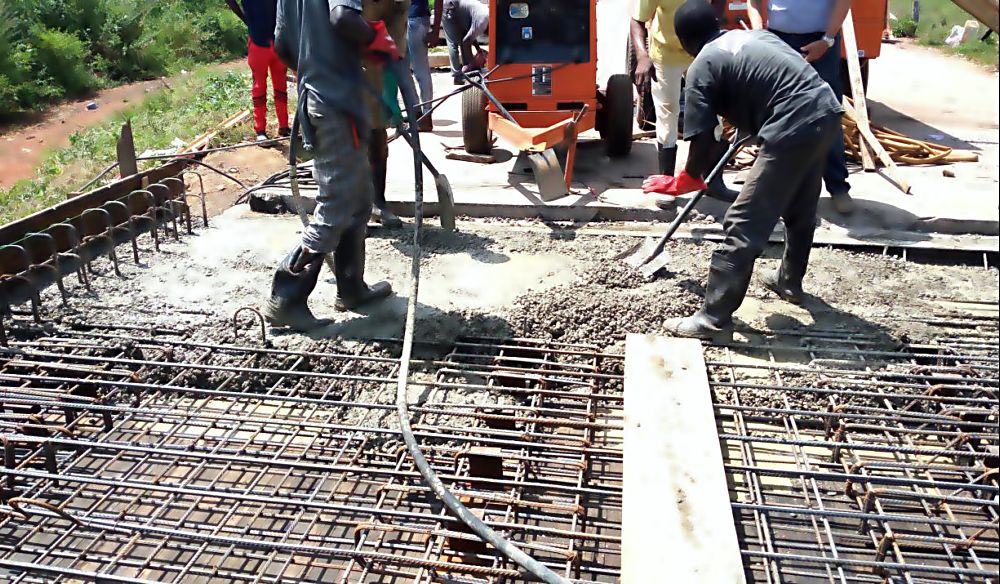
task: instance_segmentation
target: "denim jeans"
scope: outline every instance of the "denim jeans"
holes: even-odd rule
[[[833,138],[833,142],[827,157],[826,166],[823,178],[829,193],[849,193],[850,186],[847,180],[849,175],[846,165],[844,142],[842,132]],[[811,63],[814,69],[819,75],[833,90],[839,101],[842,95],[842,89],[840,80],[841,38],[838,33],[835,45],[827,50],[821,58]],[[821,39],[825,33],[821,32],[804,34],[791,34],[772,30],[772,32],[797,51],[807,44]]]
[[[425,113],[432,106],[428,103],[433,99],[433,88],[426,39],[431,27],[429,16],[416,18],[409,18],[407,33],[408,54],[410,61],[410,67],[419,89],[421,101],[426,104],[423,109]]]

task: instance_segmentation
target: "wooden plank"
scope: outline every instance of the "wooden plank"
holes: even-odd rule
[[[883,147],[867,124],[863,126],[858,122],[858,126],[862,139],[862,144],[867,143],[873,146],[873,150],[875,154],[885,167],[883,176],[893,183],[904,193],[909,193],[911,188],[910,184],[900,176],[898,167],[887,152]],[[853,108],[850,104],[845,102],[844,106],[847,111],[848,115],[857,116],[860,111]]]
[[[849,10],[842,27],[842,38],[847,59],[849,76],[854,103],[857,107],[855,119],[859,128],[866,128],[870,127],[859,59],[852,11]],[[862,139],[859,144],[863,167],[865,171],[872,172],[876,170],[875,164],[870,146]]]
[[[746,582],[730,501],[701,344],[695,340],[631,334],[626,339],[625,375],[624,476],[622,555],[622,584],[645,584],[664,581],[738,583]]]

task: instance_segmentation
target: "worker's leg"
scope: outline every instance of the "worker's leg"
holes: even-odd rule
[[[824,179],[835,208],[840,213],[849,213],[853,211],[853,202],[849,194],[850,189],[843,138],[843,136],[836,137],[828,152],[824,174]],[[811,63],[819,75],[833,90],[839,100],[842,93],[840,80],[841,38],[839,34],[836,43],[819,59]],[[796,51],[800,51],[803,46],[822,38],[823,32],[808,34],[792,34],[772,31]]]
[[[280,136],[290,136],[288,105],[287,80],[288,69],[278,56],[272,44],[268,49],[270,53],[270,58],[269,69],[271,77],[275,106],[275,110],[278,123]]]
[[[732,315],[743,302],[750,280],[755,260],[763,250],[782,210],[797,193],[797,187],[810,168],[809,162],[815,163],[820,155],[808,148],[787,148],[776,152],[765,145],[760,151],[740,195],[727,212],[724,222],[726,236],[720,249],[712,254],[703,307],[691,317],[669,320],[665,325],[667,331],[678,336],[702,338],[717,338],[731,334]]]
[[[673,176],[675,172],[677,148],[678,123],[680,111],[681,79],[685,67],[662,63],[654,63],[655,80],[651,82],[651,92],[656,118],[656,127],[659,174]]]
[[[459,29],[455,26],[454,22],[449,19],[445,18],[443,24],[443,28],[449,53],[450,64],[453,77],[456,85],[462,84],[461,70],[463,64],[460,57],[459,46],[461,41],[464,37],[464,32]]]
[[[853,211],[853,202],[850,196],[849,174],[846,163],[846,156],[842,131],[835,137],[828,151],[823,178],[835,208],[838,212],[846,214]],[[841,73],[841,37],[838,33],[836,43],[819,59],[811,64],[823,80],[827,82],[833,90],[839,101],[842,94]]]
[[[385,196],[387,177],[388,147],[388,138],[386,129],[374,129],[371,134],[369,150],[369,159],[372,172],[374,191],[374,204],[371,211],[373,219],[388,228],[396,228],[401,227],[402,223],[400,219],[388,209]]]
[[[803,178],[794,197],[790,201],[782,213],[785,235],[785,246],[781,265],[778,270],[764,275],[761,279],[766,286],[787,301],[797,304],[801,303],[803,298],[802,283],[807,268],[816,226],[816,210],[822,187],[822,180],[826,159],[820,155]],[[815,148],[821,152],[842,133],[839,116],[829,118],[825,126],[821,125],[820,135],[815,141]]]
[[[310,106],[309,119],[315,129],[313,176],[318,188],[316,209],[301,241],[283,262],[275,273],[270,297],[265,308],[265,316],[271,324],[301,330],[309,330],[325,324],[315,318],[308,307],[307,300],[316,285],[325,254],[336,252],[345,233],[351,233],[366,225],[372,202],[372,185],[367,156],[367,129],[360,132],[351,118],[336,111],[318,111]]]
[[[421,102],[427,104],[422,109],[421,114],[424,115],[419,125],[420,131],[431,131],[432,124],[429,112],[432,106],[428,103],[433,99],[433,87],[426,38],[430,30],[430,19],[426,17],[408,19],[407,39],[411,70],[419,88]]]
[[[265,135],[267,123],[267,80],[270,61],[269,48],[261,47],[249,40],[248,45],[248,63],[251,70],[252,78],[251,94],[253,107],[254,127],[255,133],[259,136]]]

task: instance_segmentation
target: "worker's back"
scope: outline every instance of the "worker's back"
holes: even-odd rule
[[[325,111],[338,110],[348,114],[361,122],[368,119],[362,96],[361,56],[360,47],[339,35],[331,23],[331,8],[341,5],[360,10],[360,0],[278,0],[278,7],[275,45],[280,57],[297,72],[300,96],[308,95],[310,110]]]
[[[770,32],[762,31],[729,31],[705,45],[688,71],[685,120],[688,137],[699,127],[709,127],[711,120],[694,120],[689,115],[721,115],[742,131],[756,134],[767,144],[793,144],[803,137],[799,131],[820,118],[843,111],[833,92],[803,57]]]

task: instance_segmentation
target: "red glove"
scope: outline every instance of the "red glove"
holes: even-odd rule
[[[384,22],[380,20],[369,23],[375,32],[375,36],[372,42],[368,45],[367,50],[369,56],[384,59],[401,60],[402,58],[395,42],[389,34]]]
[[[647,178],[643,184],[643,193],[653,193],[677,196],[706,189],[708,185],[702,180],[689,175],[686,171],[681,171],[676,177],[663,175],[653,175]]]

